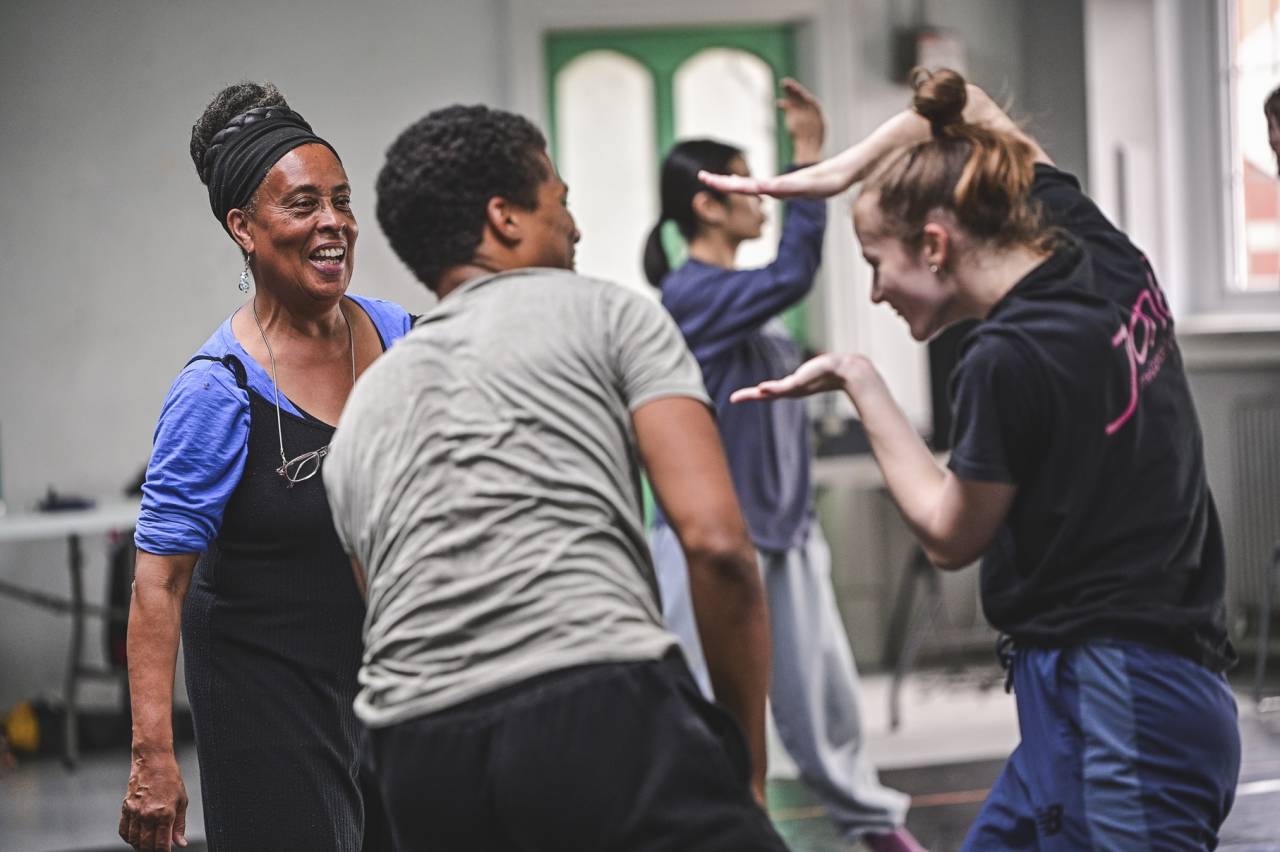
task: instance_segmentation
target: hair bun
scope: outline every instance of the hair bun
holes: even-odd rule
[[[963,123],[963,111],[967,101],[966,81],[962,75],[950,69],[942,68],[934,72],[918,67],[911,72],[911,81],[914,92],[912,107],[916,112],[929,121],[933,135],[941,136],[949,127]]]
[[[234,118],[259,108],[275,106],[288,108],[287,102],[276,86],[270,83],[241,82],[224,88],[216,94],[193,125],[190,140],[190,152],[192,160],[203,183],[208,182],[207,153],[219,132],[227,128]]]
[[[312,132],[311,126],[298,114],[286,106],[270,105],[251,109],[234,117],[211,138],[205,150],[198,171],[203,183],[208,184],[214,164],[222,149],[242,133],[245,129],[262,120],[278,117],[292,118],[308,132]]]

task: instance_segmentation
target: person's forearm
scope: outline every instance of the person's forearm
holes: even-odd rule
[[[807,194],[827,196],[838,193],[869,176],[888,155],[898,150],[927,140],[931,133],[928,121],[911,108],[893,115],[863,139],[840,153],[814,165],[776,178],[774,183],[784,190],[803,187]],[[1023,137],[1031,144],[1036,144],[1020,130],[995,102],[980,87],[969,84],[963,118],[968,122]]]
[[[879,372],[867,359],[853,355],[842,369],[846,391],[857,410],[874,456],[881,470],[891,497],[912,530],[928,551],[938,545],[934,513],[947,475],[893,397]]]
[[[794,190],[804,194],[824,197],[834,195],[863,179],[889,154],[898,149],[928,139],[929,129],[927,121],[911,110],[906,110],[890,118],[864,139],[835,155],[819,163],[773,179],[773,188],[785,192]]]
[[[149,560],[162,559],[151,554],[139,553],[139,573],[135,580],[130,608],[127,637],[128,673],[132,714],[133,750],[136,757],[154,753],[167,753],[173,751],[172,702],[182,605],[186,590],[186,579],[169,575],[158,576],[144,564]]]
[[[822,140],[818,138],[804,138],[798,137],[793,140],[793,162],[798,166],[806,167],[819,163],[822,158]]]
[[[764,748],[764,703],[768,686],[770,654],[768,616],[762,580],[711,411],[702,401],[689,397],[671,397],[648,402],[636,409],[633,418],[637,444],[659,504],[678,539],[686,562],[698,631],[715,694],[745,730],[753,760],[753,788],[762,797],[766,760]]]
[[[966,122],[1020,139],[1032,148],[1036,160],[1052,165],[1052,160],[1035,139],[1021,129],[983,89],[969,83],[966,87],[966,105],[962,116]]]
[[[830,197],[867,178],[891,153],[930,139],[930,123],[913,109],[909,108],[892,116],[860,141],[834,156],[792,172],[774,177],[759,178],[701,172],[698,177],[708,185],[721,191],[771,195],[778,197]],[[1031,145],[1039,161],[1052,162],[1035,141],[1020,130],[988,95],[978,87],[969,85],[963,118],[968,122],[1015,135]],[[796,157],[797,163],[819,155],[812,145],[797,146]]]
[[[769,681],[770,642],[767,606],[753,551],[747,548],[734,555],[687,554],[691,593],[701,643],[716,699],[738,720],[746,736],[753,761],[753,786],[762,790],[767,760],[765,750],[765,702]]]
[[[963,118],[967,123],[1005,132],[1016,130],[1016,126],[999,105],[981,88],[971,83],[966,85],[966,100],[963,112]]]

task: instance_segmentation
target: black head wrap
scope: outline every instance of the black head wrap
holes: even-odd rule
[[[201,177],[207,186],[213,213],[226,230],[226,214],[233,209],[244,207],[274,164],[291,150],[305,144],[316,143],[324,145],[338,157],[332,145],[312,132],[312,128],[301,116],[285,106],[267,106],[252,109],[231,119],[225,127],[213,136],[203,158]]]

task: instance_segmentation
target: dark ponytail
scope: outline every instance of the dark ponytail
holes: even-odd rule
[[[673,221],[686,241],[693,239],[700,226],[693,210],[693,199],[701,191],[723,200],[724,195],[699,181],[697,175],[701,170],[721,174],[728,173],[730,162],[736,157],[742,157],[742,152],[733,146],[707,139],[682,141],[674,146],[663,162],[660,179],[661,214],[657,223],[651,231],[645,245],[643,263],[646,277],[653,286],[661,288],[661,282],[671,271],[670,262],[662,241],[662,228],[667,221]]]
[[[662,241],[662,232],[665,219],[660,219],[650,232],[645,245],[643,257],[643,266],[646,277],[653,287],[660,287],[662,282],[671,270],[670,261]]]

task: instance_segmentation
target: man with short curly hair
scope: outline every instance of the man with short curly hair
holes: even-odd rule
[[[398,256],[442,300],[404,340],[365,373],[349,400],[323,472],[335,522],[369,602],[357,714],[371,730],[370,745],[400,849],[445,850],[784,850],[762,809],[764,696],[768,678],[768,624],[760,578],[696,363],[667,313],[646,295],[572,273],[578,232],[541,132],[522,117],[480,106],[454,106],[425,116],[393,142],[377,183],[379,220]],[[703,699],[663,621],[641,516],[640,462],[685,552],[708,666],[723,709]]]

